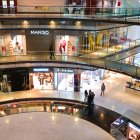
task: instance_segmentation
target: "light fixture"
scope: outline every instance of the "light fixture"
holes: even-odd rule
[[[24,25],[28,25],[28,21],[26,20],[24,20],[23,23]]]
[[[54,21],[50,21],[50,25],[53,26],[55,25],[55,22]]]
[[[30,23],[26,20],[24,20],[22,24],[25,28],[27,28],[29,24]]]
[[[81,26],[81,21],[76,21],[76,26]]]

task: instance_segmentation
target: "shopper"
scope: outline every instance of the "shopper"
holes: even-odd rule
[[[92,99],[92,103],[94,106],[94,100],[95,96],[94,92],[91,93]]]
[[[86,89],[84,92],[85,93],[85,97],[84,101],[87,101],[88,99],[88,93]]]
[[[43,108],[44,106],[44,112],[46,112],[46,105],[44,103]]]
[[[101,96],[104,95],[105,89],[105,85],[106,84],[102,83],[101,88]]]
[[[49,49],[50,53],[50,59],[54,59],[53,58],[55,59],[53,47],[53,45],[51,44]]]
[[[88,107],[92,107],[91,106],[93,99],[92,92],[89,92],[88,99]]]
[[[92,94],[92,90],[90,88],[89,92],[90,96]]]

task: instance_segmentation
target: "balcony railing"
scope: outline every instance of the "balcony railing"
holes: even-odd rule
[[[18,16],[16,15],[23,16],[24,16],[24,13],[27,17],[32,16],[32,17],[37,16],[45,16],[50,14],[54,16],[59,17],[65,16],[66,17],[80,16],[82,17],[86,16],[93,17],[120,17],[135,16],[139,16],[140,14],[140,8],[124,8],[106,7],[91,7],[73,6],[10,6],[2,7],[1,5],[0,10],[0,12],[1,16],[5,15],[14,16]],[[31,14],[33,15],[30,15]]]

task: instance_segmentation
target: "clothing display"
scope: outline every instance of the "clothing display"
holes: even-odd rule
[[[29,87],[33,87],[35,89],[43,89],[41,88],[46,89],[53,89],[53,77],[54,77],[52,72],[48,73],[42,73],[44,72],[40,73],[30,73],[30,77],[29,75],[30,79],[30,85],[33,85]]]
[[[26,53],[26,44],[25,35],[23,35],[23,33],[19,31],[18,30],[16,35],[16,32],[13,32],[13,34],[11,30],[11,33],[7,32],[6,33],[0,32],[0,52],[1,56],[5,56],[16,55],[25,55]]]

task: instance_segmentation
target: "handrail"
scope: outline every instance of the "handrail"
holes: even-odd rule
[[[70,5],[65,5],[59,6],[61,5],[55,5],[51,6],[49,5],[50,6],[46,5],[32,5],[34,6],[30,5],[16,5],[18,6],[14,5],[10,6],[8,5],[4,7],[5,6],[0,6],[0,8],[5,8],[6,7],[10,8],[13,7],[13,8],[17,7],[15,8],[20,7],[34,7],[39,6],[39,7],[43,6],[50,7],[56,7],[54,8],[59,7],[63,7],[61,8],[66,7],[74,7],[78,8],[76,7],[85,8],[95,8],[108,9],[106,8],[111,9],[135,9],[133,8],[139,9],[140,7],[126,7],[128,6],[124,7],[110,7],[112,6],[108,7],[96,6],[90,6],[76,5],[68,4]]]
[[[59,105],[66,106],[71,108],[71,113],[69,114],[74,115],[74,110],[73,110],[74,108],[78,109],[81,109],[85,106],[87,106],[86,103],[85,103],[81,101],[67,99],[59,98],[53,98],[41,97],[43,98],[39,97],[41,98],[26,98],[10,100],[5,101],[1,102],[0,103],[0,117],[7,115],[11,115],[19,113],[31,112],[35,111],[39,112],[39,110],[36,110],[37,105],[41,103],[41,106],[45,109],[40,111],[46,112],[47,110],[46,111],[46,106],[49,106],[47,105],[49,102],[50,111],[53,112],[52,107],[55,106],[54,102],[59,102]],[[26,110],[23,108],[26,108],[21,106],[26,105],[30,105],[32,107],[33,102],[35,104],[36,104],[35,106],[34,104],[34,109],[28,110],[30,109]],[[15,108],[20,108],[20,111],[15,112],[15,110],[12,114],[11,110]],[[77,103],[79,106],[79,108],[78,108]],[[23,110],[25,111],[22,111]]]
[[[49,100],[58,101],[63,101],[64,102],[65,101],[70,102],[76,104],[74,103],[78,104],[76,103],[81,104],[85,104],[85,105],[87,104],[83,101],[81,101],[70,99],[60,98],[48,97],[37,97],[33,98],[22,98],[9,100],[3,101],[0,102],[0,105],[4,105],[9,104],[16,103],[20,102],[18,103],[25,101],[23,102],[32,101],[51,101]]]
[[[11,9],[17,9],[17,12],[8,13],[6,13],[10,15],[21,13],[30,13],[30,12],[34,14],[37,13],[44,14],[51,13],[55,12],[55,14],[59,14],[60,12],[64,14],[69,14],[69,15],[73,13],[73,14],[80,15],[88,15],[92,16],[96,14],[99,16],[99,12],[101,15],[102,16],[116,17],[127,16],[132,16],[139,15],[140,13],[140,7],[133,8],[127,7],[119,8],[121,7],[86,7],[79,5],[73,5],[55,6],[48,6],[44,5],[40,6],[37,5],[33,6],[28,6],[20,5],[18,6],[8,6],[4,7],[2,6],[1,5],[0,10],[5,9],[5,10],[10,8]],[[1,15],[4,15],[4,13],[1,13]],[[72,10],[74,11],[71,11]]]

